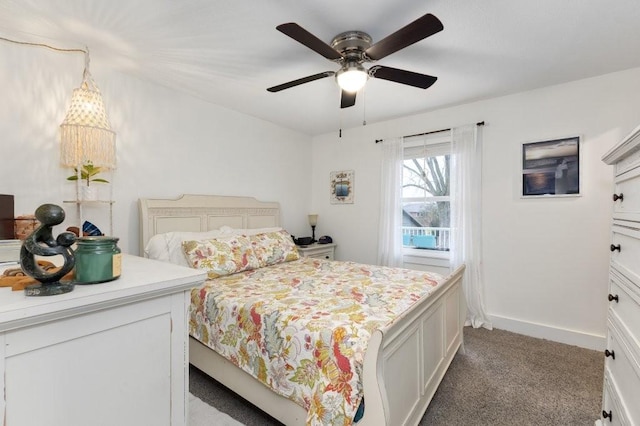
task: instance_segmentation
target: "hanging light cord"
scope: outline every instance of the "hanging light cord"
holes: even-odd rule
[[[80,53],[81,52],[88,56],[88,49],[84,50],[85,49],[71,49],[59,48],[45,44],[41,43],[37,43],[18,41],[10,39],[4,37],[0,37],[0,39],[11,43],[25,45],[41,47],[44,47],[52,50],[64,52],[76,52]]]
[[[60,48],[49,45],[48,44],[40,43],[27,42],[14,40],[0,36],[0,40],[3,40],[15,44],[42,47],[61,52],[78,53],[83,53],[85,57],[85,63],[83,75],[83,81],[82,86],[86,89],[94,91],[98,91],[97,87],[94,82],[89,71],[89,65],[90,61],[89,52],[89,48],[85,46],[85,49],[71,48]]]

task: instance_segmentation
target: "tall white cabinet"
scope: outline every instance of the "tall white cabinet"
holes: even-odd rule
[[[40,297],[25,297],[23,292],[13,292],[7,288],[0,289],[0,405],[0,416],[6,425],[34,426],[38,425],[61,426],[114,425],[122,426],[157,425],[184,426],[188,420],[188,342],[187,311],[190,289],[204,281],[205,272],[132,256],[124,255],[121,277],[115,281],[91,285],[76,285],[73,291],[63,295]]]
[[[611,242],[609,248],[611,252],[608,302],[607,345],[605,352],[605,370],[601,419],[597,423],[601,425],[640,425],[640,126],[602,157],[604,162],[614,166],[614,185],[611,202],[613,206]]]

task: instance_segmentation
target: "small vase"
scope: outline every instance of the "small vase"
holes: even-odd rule
[[[98,200],[98,188],[94,186],[82,186],[81,189],[81,196],[82,200],[87,201],[94,201]]]

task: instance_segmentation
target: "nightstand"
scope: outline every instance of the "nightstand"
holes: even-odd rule
[[[317,258],[321,259],[334,260],[334,257],[336,244],[332,243],[326,244],[321,244],[316,243],[306,246],[297,246],[299,252],[302,257],[306,257]]]

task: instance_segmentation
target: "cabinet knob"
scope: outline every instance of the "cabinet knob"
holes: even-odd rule
[[[620,200],[622,203],[623,199],[623,193],[618,194],[620,195],[617,194],[613,194],[613,200],[614,202]]]
[[[603,410],[602,413],[603,418],[606,419],[608,418],[611,423],[612,421],[612,412],[611,410],[607,412],[608,411]]]
[[[330,259],[330,257],[331,256],[327,255],[326,254],[325,259]]]
[[[611,244],[610,247],[610,251],[613,252],[617,250],[619,252],[621,251],[621,247],[619,243],[618,245]]]
[[[604,353],[605,353],[605,357],[610,357],[615,360],[615,353],[612,349],[610,352],[607,348]]]
[[[611,303],[611,301],[615,301],[617,303],[619,302],[619,298],[618,295],[614,295],[610,294],[608,295],[608,299]]]

